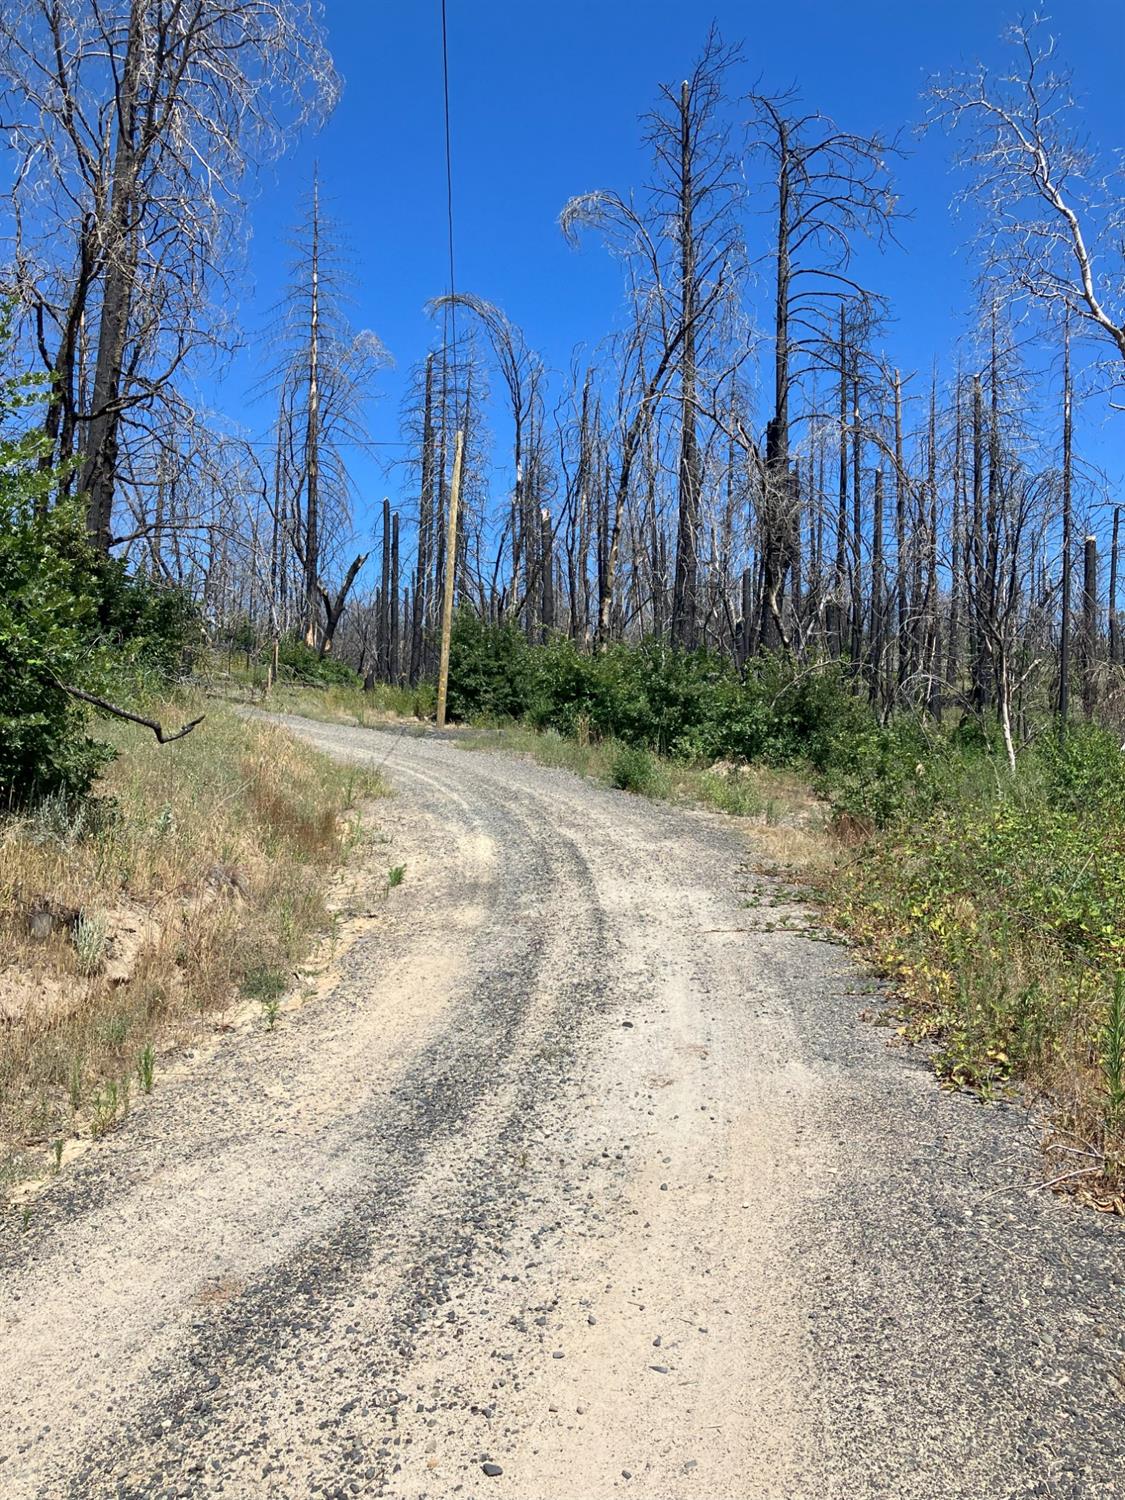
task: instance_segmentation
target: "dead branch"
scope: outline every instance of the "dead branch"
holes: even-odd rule
[[[160,745],[165,745],[181,739],[189,734],[205,720],[205,714],[187,723],[174,733],[167,733],[158,721],[131,712],[117,706],[98,696],[64,683],[55,676],[53,682],[60,690],[74,698],[89,704],[115,717],[151,729]]]

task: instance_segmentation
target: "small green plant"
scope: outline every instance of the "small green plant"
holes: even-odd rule
[[[387,880],[388,890],[393,889],[400,885],[403,881],[406,871],[406,865],[397,865],[389,869]]]
[[[52,1145],[53,1170],[56,1175],[61,1169],[64,1144],[62,1139],[56,1139]]]
[[[93,1095],[92,1106],[91,1131],[96,1138],[102,1136],[112,1127],[117,1117],[121,1101],[118,1085],[111,1079]]]
[[[80,973],[88,977],[97,974],[104,964],[108,942],[108,925],[104,917],[93,915],[81,915],[75,925],[74,940]]]
[[[263,966],[250,970],[243,978],[240,986],[243,996],[249,999],[257,999],[264,1003],[268,1000],[279,1000],[289,985],[287,975],[277,968]]]
[[[100,1041],[115,1049],[120,1049],[127,1039],[130,1029],[131,1019],[129,1015],[124,1013],[116,1013],[109,1016],[99,1024],[97,1033]]]
[[[659,795],[663,783],[659,766],[650,752],[642,748],[622,745],[615,753],[609,768],[610,784],[616,788],[640,795],[654,797]]]
[[[136,1071],[138,1082],[145,1094],[151,1094],[154,1086],[155,1076],[155,1050],[149,1043],[139,1055]]]
[[[703,799],[720,810],[734,816],[753,817],[762,811],[762,798],[756,786],[743,775],[725,775],[709,773],[703,777],[700,789]]]
[[[261,998],[261,1006],[267,1031],[271,1031],[275,1028],[280,1009],[280,1000],[278,996],[270,996]]]

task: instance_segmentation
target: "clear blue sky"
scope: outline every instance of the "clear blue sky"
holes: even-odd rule
[[[980,58],[1000,60],[999,34],[1019,11],[1000,0],[791,0],[773,5],[691,0],[448,0],[458,285],[500,304],[554,368],[564,369],[575,344],[593,344],[611,328],[622,307],[619,270],[593,240],[578,253],[565,246],[555,221],[568,196],[594,187],[639,188],[647,172],[637,118],[653,102],[656,84],[683,76],[714,17],[727,40],[744,40],[746,60],[740,84],[779,89],[796,82],[806,101],[855,131],[910,131],[924,113],[919,97],[928,76]],[[348,238],[358,282],[353,321],[378,332],[398,365],[383,375],[371,415],[372,436],[383,443],[398,439],[398,407],[408,367],[425,352],[432,330],[422,305],[447,286],[445,190],[441,100],[440,0],[326,0],[331,43],[346,84],[341,104],[325,129],[306,138],[264,182],[251,210],[252,239],[242,320],[249,329],[262,326],[285,278],[284,237],[317,160],[332,210]],[[865,274],[892,301],[886,351],[904,369],[928,370],[935,355],[946,361],[971,308],[971,262],[960,250],[968,229],[950,213],[949,143],[936,134],[919,142],[909,133],[903,141],[912,153],[896,170],[904,208],[914,216],[900,227],[901,249],[891,249]],[[1125,145],[1125,106],[1120,77],[1122,0],[1059,0],[1052,17],[1086,104],[1090,135],[1108,151]],[[271,420],[268,405],[243,404],[253,360],[242,357],[215,396],[218,404],[263,433]],[[1122,472],[1122,416],[1110,427],[1101,408],[1084,413],[1090,450],[1114,473]],[[403,480],[357,454],[358,517],[385,492],[396,498]]]

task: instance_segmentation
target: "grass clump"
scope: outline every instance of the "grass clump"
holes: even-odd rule
[[[645,749],[623,744],[615,752],[609,768],[609,780],[612,787],[642,796],[659,797],[667,791],[667,783],[655,758]]]

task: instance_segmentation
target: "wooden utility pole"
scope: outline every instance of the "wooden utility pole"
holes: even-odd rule
[[[456,568],[458,514],[463,450],[463,431],[456,432],[452,485],[450,495],[447,540],[445,552],[445,572],[437,706],[437,728],[444,729],[446,721],[446,709]]]

